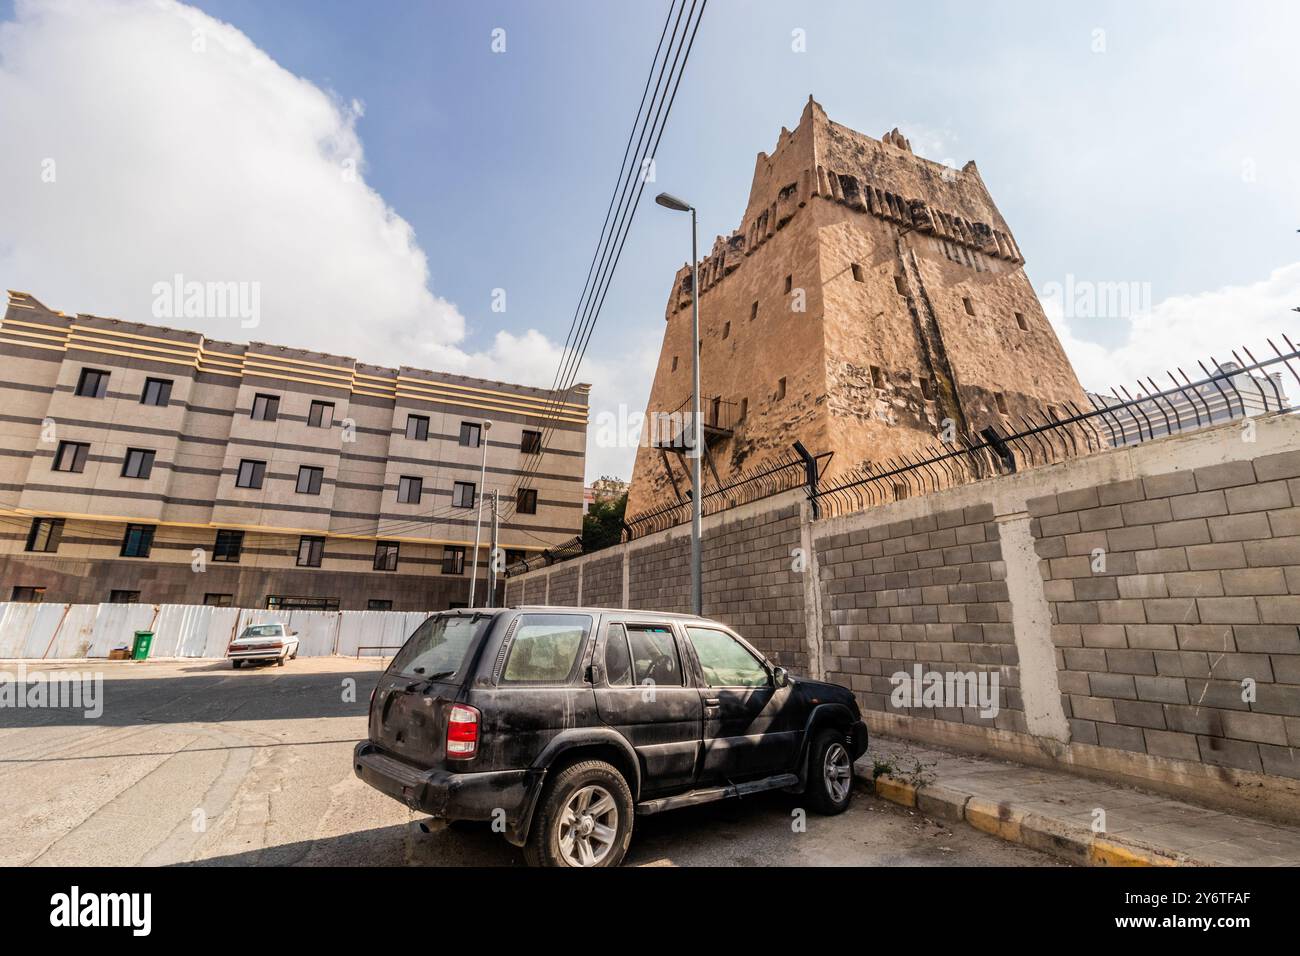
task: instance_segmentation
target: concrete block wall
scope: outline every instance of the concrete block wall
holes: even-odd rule
[[[1300,813],[1300,415],[1276,414],[1146,442],[881,505],[853,514],[815,520],[800,490],[705,518],[705,612],[733,626],[774,659],[798,673],[835,680],[853,689],[873,731],[1055,767],[1281,817]],[[608,605],[685,611],[689,603],[689,527],[679,527],[571,562],[583,566],[582,603],[592,603],[594,581]],[[990,718],[969,707],[895,707],[890,677],[919,665],[927,672],[998,675],[998,713]],[[540,602],[564,564],[508,581],[508,592]]]
[[[583,579],[582,602],[584,606],[617,608],[623,605],[623,557],[616,553],[587,562],[583,567]]]
[[[1031,499],[1028,504],[1052,619],[1063,705],[1070,720],[1072,739],[1110,748],[1300,779],[1300,545],[1300,450],[1119,481]]]
[[[826,678],[853,688],[863,708],[1026,732],[1005,565],[992,505],[980,504],[825,536],[816,540]],[[997,672],[998,713],[984,717],[976,706],[931,710],[893,707],[891,674],[912,673],[917,664],[926,672]]]
[[[577,606],[579,602],[579,568],[575,566],[565,566],[561,565],[550,577],[550,593],[547,603],[560,606]]]

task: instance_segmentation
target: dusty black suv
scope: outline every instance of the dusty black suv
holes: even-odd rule
[[[852,795],[853,761],[867,749],[867,730],[851,692],[838,685],[790,677],[723,624],[689,615],[591,608],[518,607],[505,609],[448,611],[429,618],[412,634],[379,680],[369,707],[369,738],[354,749],[354,770],[363,781],[415,809],[451,821],[492,821],[533,865],[614,866],[622,860],[631,840],[635,816],[778,788],[806,795],[809,807],[827,815],[845,811]]]

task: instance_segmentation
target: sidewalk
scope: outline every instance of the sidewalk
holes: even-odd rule
[[[894,738],[873,735],[870,750],[854,766],[861,781],[871,781],[878,764],[889,768],[874,781],[877,796],[951,822],[964,822],[982,831],[1086,866],[1203,865],[1300,866],[1300,829],[1197,806],[1164,796],[1100,782],[1064,772],[1026,766],[992,758],[950,752]],[[1103,830],[1094,833],[1094,820],[1103,821]]]

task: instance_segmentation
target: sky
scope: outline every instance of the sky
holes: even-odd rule
[[[553,382],[669,0],[467,2],[302,0],[0,0],[0,286],[27,291],[52,308],[190,328],[230,342],[254,340],[544,386]],[[917,153],[958,167],[973,158],[1027,259],[1026,269],[1086,387],[1104,388],[1273,336],[1296,333],[1300,283],[1300,125],[1294,121],[1300,80],[1300,3],[1274,2],[909,3],[710,0],[655,164],[655,187],[687,197],[699,207],[702,248],[740,224],[757,152],[770,150],[812,93],[835,121],[875,136],[897,125]],[[645,409],[673,275],[689,256],[688,220],[653,205],[648,187],[579,377],[594,386],[588,476],[630,476],[634,450],[597,423]],[[257,286],[256,316],[168,317],[158,287],[176,276]],[[1078,294],[1118,284],[1127,294],[1089,307]]]

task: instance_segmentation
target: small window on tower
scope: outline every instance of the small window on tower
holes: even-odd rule
[[[731,326],[731,324],[729,321],[724,324],[724,327],[722,333],[722,339],[726,339],[729,338]]]
[[[777,387],[776,400],[778,401],[783,400],[786,394],[786,377],[782,377],[778,380]]]
[[[758,314],[759,304],[756,300],[751,307],[751,312],[750,317],[751,321],[757,318]]]
[[[894,280],[897,294],[907,296],[907,290],[905,278],[901,275],[895,275]]]
[[[882,370],[876,366],[870,366],[870,372],[871,380],[873,388],[880,389],[885,388],[885,382]]]
[[[994,394],[995,403],[999,414],[1006,416],[1008,415],[1008,411],[1005,394],[1000,392]]]
[[[748,402],[747,398],[741,398],[738,421],[744,421],[747,415],[748,406]]]
[[[674,372],[677,370],[678,364],[678,356],[672,356],[671,371]]]
[[[784,292],[787,294],[791,293],[793,288],[792,275],[787,275],[785,278]]]
[[[1018,327],[1023,331],[1028,331],[1029,327],[1028,323],[1023,314],[1019,312],[1015,312],[1014,314]]]
[[[973,316],[976,314],[971,297],[963,297],[963,304],[965,311],[968,315]]]
[[[853,278],[855,282],[865,282],[862,267],[857,263],[855,262],[851,264],[851,270]]]

